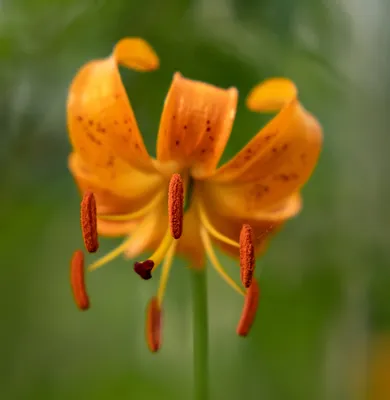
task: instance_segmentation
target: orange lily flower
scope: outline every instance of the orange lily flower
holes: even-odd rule
[[[118,43],[109,57],[87,63],[77,74],[70,87],[67,108],[67,122],[73,150],[69,158],[69,167],[81,192],[93,192],[96,198],[97,216],[97,228],[100,235],[126,237],[121,245],[89,266],[88,270],[95,270],[122,254],[133,259],[146,251],[154,252],[149,258],[153,271],[164,261],[158,293],[153,302],[155,310],[160,310],[173,257],[177,253],[187,256],[194,268],[203,268],[206,256],[225,281],[240,294],[260,291],[243,289],[225,272],[214,251],[214,244],[230,255],[238,257],[240,230],[244,223],[253,229],[253,247],[257,255],[264,251],[268,235],[301,210],[300,189],[310,176],[317,162],[322,142],[322,133],[319,123],[299,102],[295,85],[289,79],[279,78],[267,80],[254,88],[247,99],[249,109],[259,112],[279,112],[232,160],[216,168],[230,135],[236,112],[238,92],[235,88],[223,89],[204,83],[185,78],[179,73],[175,73],[164,103],[158,135],[156,159],[150,157],[146,149],[118,70],[118,64],[139,71],[151,71],[159,67],[159,60],[152,48],[140,38],[125,38]],[[172,237],[168,221],[168,189],[171,179],[176,173],[182,176],[186,201],[181,238],[176,240]]]

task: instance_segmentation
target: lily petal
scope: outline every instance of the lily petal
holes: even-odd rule
[[[249,224],[253,228],[255,241],[254,244],[257,255],[261,254],[266,250],[269,237],[281,228],[285,221],[298,213],[301,207],[301,198],[299,193],[295,193],[282,202],[266,210],[263,210],[256,213],[249,213],[245,215],[236,212],[239,207],[235,209],[226,208],[221,202],[214,202],[209,198],[206,209],[207,215],[210,222],[218,231],[231,240],[238,242],[241,229],[243,224]],[[236,259],[239,255],[237,248],[214,238],[213,241],[225,252]]]
[[[253,88],[247,98],[246,102],[247,106],[250,110],[259,112],[274,111],[278,111],[292,99],[297,97],[297,89],[293,82],[285,78],[275,78],[264,81]]]
[[[98,214],[110,215],[127,214],[138,210],[145,206],[161,190],[165,187],[160,179],[151,178],[138,171],[128,170],[129,175],[122,178],[123,184],[117,188],[106,184],[108,182],[103,181],[90,170],[78,153],[71,153],[68,162],[69,168],[81,193],[88,191],[92,191],[96,199]],[[103,221],[98,218],[98,231],[101,235],[112,236],[119,236],[126,235],[131,232],[136,221]]]
[[[176,73],[165,101],[164,108],[160,124],[157,146],[157,159],[162,168],[166,167],[169,174],[176,169],[191,167],[191,174],[196,179],[203,179],[212,173],[216,167],[230,135],[236,111],[238,93],[235,88],[223,89],[204,83],[187,79]]]
[[[129,235],[134,232],[138,225],[139,221],[110,221],[104,220],[97,218],[97,230],[99,235],[107,237],[123,237]]]
[[[220,215],[229,218],[233,217],[245,219],[258,220],[267,220],[280,221],[292,218],[299,213],[302,207],[302,198],[298,191],[293,193],[285,198],[266,207],[258,207],[257,203],[248,201],[248,192],[235,190],[236,187],[232,185],[231,190],[234,195],[233,199],[226,195],[229,187],[225,186],[225,190],[219,191],[215,189],[215,184],[211,184],[207,181],[203,184],[202,197],[203,203],[207,209],[212,209]]]
[[[255,242],[255,251],[257,256],[259,256],[267,250],[270,236],[276,232],[281,224],[281,223],[277,226],[270,227],[271,225],[266,221],[264,221],[260,224],[257,220],[257,225],[251,224],[256,239]],[[235,237],[237,241],[243,223],[247,224],[251,222],[248,220],[234,220],[221,222],[220,227],[215,219],[213,219],[213,223],[215,223],[217,228],[226,236],[231,238]],[[239,252],[237,248],[230,245],[217,239],[213,238],[212,240],[222,252],[235,259],[239,259]]]
[[[113,166],[121,170],[125,169],[126,163],[140,169],[153,170],[153,165],[145,147],[130,103],[123,85],[118,68],[119,64],[141,71],[149,71],[158,67],[158,58],[150,46],[140,38],[127,38],[122,40],[116,45],[112,54],[108,58],[92,61],[83,66],[74,79],[70,87],[67,105],[67,118],[70,140],[75,150],[82,155],[83,159],[103,177],[110,178]]]
[[[159,59],[158,57],[150,45],[144,40],[140,38],[124,38],[117,43],[114,49],[114,55],[118,63],[131,69],[142,72],[156,70],[159,66]]]
[[[132,237],[129,243],[127,248],[124,253],[125,258],[129,259],[133,259],[148,249],[155,249],[161,241],[164,235],[164,231],[163,227],[164,222],[164,218],[162,215],[160,207],[152,213],[145,217],[143,221],[140,221],[133,233]]]
[[[261,210],[279,202],[301,188],[308,179],[313,171],[318,159],[322,143],[322,130],[316,119],[302,107],[297,98],[285,98],[286,104],[276,117],[267,124],[233,159],[216,171],[214,175],[210,180],[215,183],[211,187],[229,202],[231,207],[241,204],[248,211]],[[266,102],[267,97],[261,98],[261,87],[257,92],[255,97],[262,108],[281,102],[281,86],[279,80],[275,84],[277,89],[275,98],[269,97],[269,103]],[[264,95],[272,95],[272,81],[265,84],[266,89]],[[286,96],[290,96],[293,92],[292,88],[286,85]],[[251,104],[254,108],[257,103],[253,100]],[[245,203],[241,201],[244,197]]]

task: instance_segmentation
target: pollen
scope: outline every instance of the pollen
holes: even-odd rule
[[[135,262],[134,266],[134,270],[142,279],[147,280],[151,279],[152,277],[151,272],[154,266],[154,262],[151,260],[144,260],[146,261],[139,262]]]
[[[239,323],[237,327],[237,334],[244,337],[247,336],[255,319],[256,314],[258,306],[260,294],[260,289],[257,281],[253,278],[252,283],[247,292],[245,297],[245,301],[241,316]]]
[[[71,286],[73,293],[74,299],[77,306],[80,310],[86,310],[90,307],[89,299],[88,295],[86,291],[85,279],[84,260],[84,254],[80,249],[74,252],[71,260],[70,275],[70,280]]]
[[[184,195],[183,182],[182,177],[178,174],[173,174],[169,184],[168,199],[168,210],[169,222],[171,234],[174,239],[178,239],[182,236],[183,222],[183,217]]]
[[[81,216],[80,214],[82,232],[84,243],[86,248],[89,253],[93,253],[97,251],[99,246],[98,240],[97,225],[97,219],[96,202],[94,194],[91,192],[86,192],[83,197],[80,208]]]
[[[153,297],[150,301],[147,307],[146,328],[146,338],[148,346],[151,352],[156,352],[160,349],[161,345],[161,336],[162,314],[161,309],[159,305],[157,297]]]
[[[253,232],[252,227],[248,224],[243,224],[240,234],[240,263],[241,281],[245,288],[249,288],[251,285],[254,272],[255,268],[255,251],[253,241]]]

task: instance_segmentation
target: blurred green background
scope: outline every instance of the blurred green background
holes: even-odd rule
[[[93,307],[87,314],[75,310],[68,282],[68,263],[73,250],[81,245],[79,222],[79,196],[67,168],[68,143],[65,119],[66,90],[77,69],[86,61],[108,55],[116,41],[125,36],[142,36],[151,43],[161,58],[161,69],[144,75],[123,70],[123,77],[148,148],[153,152],[162,104],[174,71],[224,87],[236,85],[241,95],[237,119],[224,159],[234,154],[260,127],[264,119],[245,110],[244,99],[250,88],[264,78],[280,75],[290,77],[297,83],[303,103],[322,123],[325,136],[324,148],[318,168],[304,191],[305,210],[276,237],[259,265],[263,294],[257,320],[251,335],[244,341],[234,333],[243,301],[209,269],[209,290],[212,399],[283,400],[388,400],[390,375],[390,251],[389,247],[390,205],[388,109],[390,82],[388,59],[390,47],[389,2],[385,0],[167,0],[0,0],[0,218],[1,277],[0,282],[0,399],[190,399],[192,390],[191,309],[188,272],[180,260],[175,263],[165,302],[164,343],[160,354],[150,355],[144,342],[144,309],[158,282],[146,285],[134,276],[131,263],[121,259],[88,277]],[[103,240],[102,251],[111,249],[117,240]],[[235,271],[234,261],[220,256],[229,270]]]

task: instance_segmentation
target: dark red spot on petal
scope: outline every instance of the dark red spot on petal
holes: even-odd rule
[[[114,166],[115,158],[115,157],[111,155],[111,157],[110,155],[107,161],[107,167],[112,167]]]
[[[95,137],[91,132],[87,131],[86,133],[88,137],[89,137],[91,141],[98,145],[102,145],[102,142]]]

